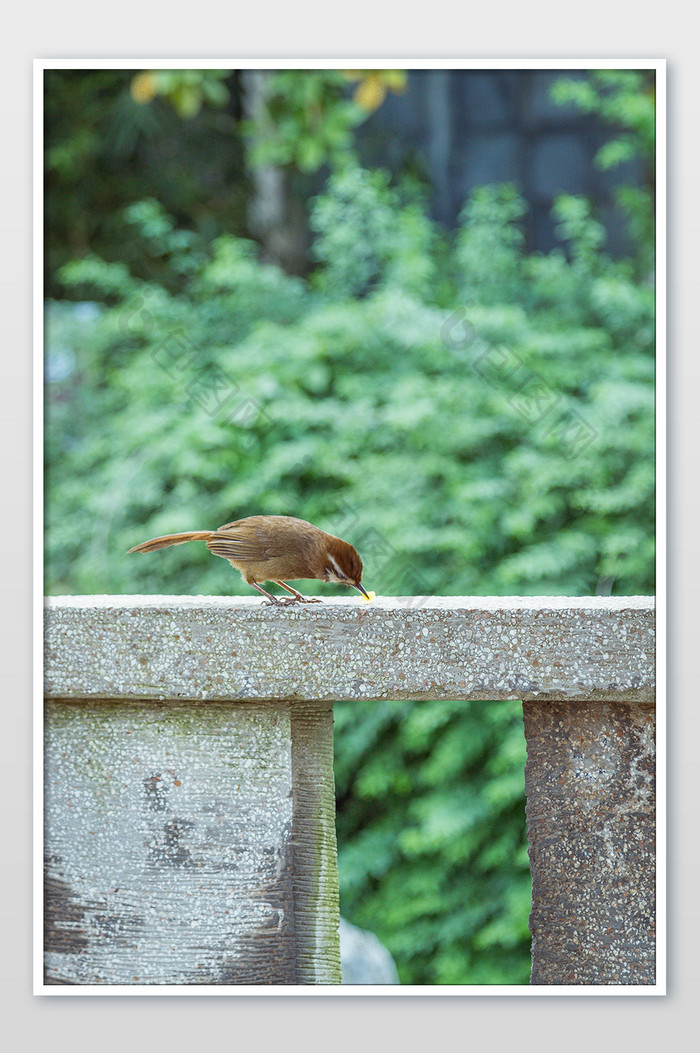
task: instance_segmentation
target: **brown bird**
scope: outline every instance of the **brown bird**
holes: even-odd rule
[[[317,579],[351,586],[370,599],[362,583],[362,561],[353,546],[339,538],[329,534],[306,521],[289,516],[257,515],[228,523],[213,531],[194,531],[160,536],[135,546],[128,552],[150,552],[191,541],[204,541],[211,552],[229,561],[233,567],[239,570],[243,579],[272,603],[278,605],[299,602],[321,602],[315,598],[307,598],[286,583],[288,579]],[[292,598],[279,599],[262,588],[260,582],[272,581],[291,594]]]

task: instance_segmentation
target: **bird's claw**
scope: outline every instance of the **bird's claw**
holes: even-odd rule
[[[300,594],[298,596],[288,597],[276,597],[263,600],[263,605],[276,606],[283,606],[292,605],[298,603],[320,603],[323,601],[316,597],[305,597]]]

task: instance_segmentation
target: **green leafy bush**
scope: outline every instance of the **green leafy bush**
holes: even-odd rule
[[[48,592],[250,594],[236,573],[196,544],[145,557],[125,554],[129,546],[159,533],[212,526],[260,511],[300,515],[355,543],[364,558],[366,585],[384,594],[574,594],[654,591],[654,288],[635,260],[612,261],[605,253],[603,231],[581,199],[562,198],[556,215],[567,249],[526,256],[519,225],[525,206],[513,187],[482,187],[466,204],[454,239],[434,226],[410,188],[392,188],[382,174],[347,168],[334,174],[312,213],[318,271],[306,282],[259,263],[253,244],[226,236],[207,247],[181,234],[151,201],[130,211],[145,246],[178,275],[177,283],[144,283],[121,264],[88,257],[65,266],[60,278],[84,298],[83,304],[49,303],[47,311],[47,479],[46,586]],[[338,817],[342,909],[349,919],[377,931],[396,957],[403,983],[511,983],[527,981],[529,886],[524,819],[522,723],[517,703],[384,703],[336,705]],[[329,595],[330,587],[310,582],[307,592]]]
[[[601,170],[612,170],[624,165],[640,168],[633,185],[623,184],[617,188],[615,195],[619,206],[628,219],[628,229],[639,263],[645,268],[653,267],[655,223],[656,84],[655,72],[650,70],[616,69],[588,71],[587,77],[573,79],[565,77],[554,83],[551,93],[557,103],[572,103],[583,112],[595,114],[613,129],[613,134],[598,151],[595,162]]]
[[[527,984],[530,970],[528,918],[532,899],[524,818],[524,776],[525,752],[520,703],[380,702],[359,710],[356,703],[336,703],[336,768],[341,908],[355,923],[376,933],[395,955],[401,982],[419,984]]]

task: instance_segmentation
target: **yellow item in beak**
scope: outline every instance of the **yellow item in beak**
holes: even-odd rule
[[[369,591],[366,595],[362,595],[362,602],[368,603],[372,601],[376,597],[376,593],[373,591]]]

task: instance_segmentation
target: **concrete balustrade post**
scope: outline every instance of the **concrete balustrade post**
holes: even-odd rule
[[[332,705],[337,698],[363,703],[378,699],[523,701],[528,754],[526,777],[528,834],[533,885],[533,984],[649,984],[654,982],[654,607],[649,597],[388,597],[365,605],[352,598],[274,609],[251,598],[87,596],[50,598],[45,617],[44,824],[45,882],[43,987],[150,985],[186,986],[339,984],[338,887],[334,817]]]

